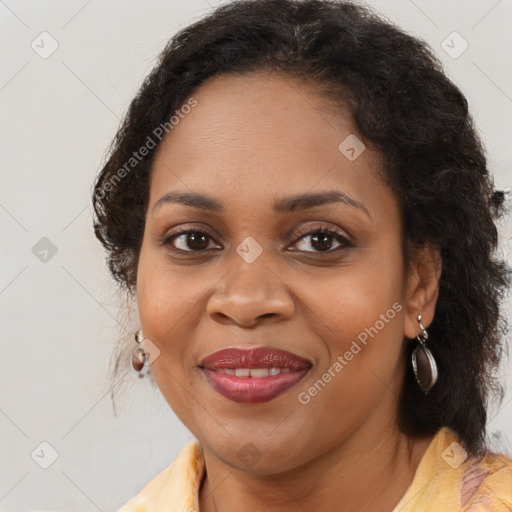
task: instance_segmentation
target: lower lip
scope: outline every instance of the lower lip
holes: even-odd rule
[[[269,401],[281,394],[298,383],[308,373],[309,367],[298,371],[294,371],[273,376],[257,378],[249,377],[238,377],[202,368],[208,380],[215,390],[225,397],[233,401],[241,403],[257,403]]]

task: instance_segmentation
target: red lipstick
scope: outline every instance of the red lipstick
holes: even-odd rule
[[[205,374],[208,381],[216,391],[232,401],[243,403],[256,403],[268,401],[279,395],[299,382],[308,372],[312,365],[310,361],[289,352],[268,348],[261,348],[245,350],[231,348],[218,351],[203,359],[199,366]]]

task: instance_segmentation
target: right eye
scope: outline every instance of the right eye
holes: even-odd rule
[[[208,246],[208,242],[213,240],[208,233],[201,231],[187,229],[179,231],[167,237],[163,240],[162,245],[167,246],[171,251],[192,252],[200,252],[211,249]]]

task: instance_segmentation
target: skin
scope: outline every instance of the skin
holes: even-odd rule
[[[354,161],[350,161],[337,149],[341,141],[356,132],[349,114],[331,114],[313,85],[280,75],[259,72],[241,76],[215,76],[193,92],[198,105],[167,134],[158,150],[152,171],[149,204],[138,269],[137,300],[143,334],[161,350],[150,369],[166,401],[203,447],[206,469],[199,495],[201,512],[238,510],[293,511],[299,510],[392,511],[411,483],[418,465],[432,438],[409,439],[398,430],[395,418],[404,369],[402,347],[419,333],[418,312],[427,328],[433,319],[441,269],[439,254],[433,247],[418,248],[410,265],[405,269],[401,247],[401,219],[398,199],[378,176],[376,156],[369,147]],[[313,362],[313,368],[300,383],[267,403],[239,404],[223,397],[212,388],[197,365],[205,356],[227,347],[250,348],[268,346],[290,351]],[[308,390],[365,329],[371,326],[397,302],[403,307],[378,332],[308,404],[300,404],[298,394]],[[272,210],[273,201],[286,196],[335,189],[362,203],[367,211],[343,203],[324,204],[308,210],[279,214]],[[215,214],[179,203],[165,204],[153,212],[154,203],[170,191],[197,192],[215,197],[226,209]],[[262,249],[261,255],[249,264],[235,250],[248,237],[252,237]],[[202,245],[183,235],[164,247],[159,241],[180,228],[207,233]],[[315,230],[324,225],[349,240],[353,247],[329,235],[326,244],[315,242]],[[236,455],[250,442],[261,458],[251,466]],[[298,228],[311,228],[312,234],[295,236]]]

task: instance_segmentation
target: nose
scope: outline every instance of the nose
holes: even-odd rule
[[[270,322],[278,322],[292,318],[295,312],[295,305],[292,297],[283,281],[261,259],[251,263],[237,262],[218,284],[218,288],[211,296],[207,305],[207,313],[215,321],[225,324],[236,324],[240,326],[250,328],[270,319]]]

